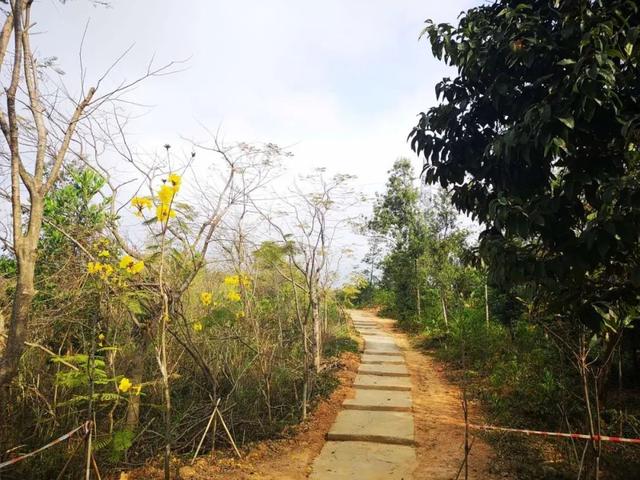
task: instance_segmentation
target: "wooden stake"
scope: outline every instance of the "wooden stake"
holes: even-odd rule
[[[193,464],[200,450],[205,439],[212,422],[213,422],[215,416],[218,411],[218,407],[220,402],[220,397],[216,403],[213,411],[209,419],[200,441],[196,449],[193,457],[191,463]]]
[[[241,458],[241,455],[231,434],[227,427],[227,426],[221,413],[219,409],[216,411],[218,412],[218,416],[227,435],[231,443],[238,458]]]

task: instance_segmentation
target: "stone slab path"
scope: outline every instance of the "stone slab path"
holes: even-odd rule
[[[364,340],[364,349],[359,370],[354,383],[355,397],[344,401],[343,406],[327,436],[327,441],[312,467],[310,480],[410,480],[416,464],[414,421],[412,410],[411,383],[402,350],[391,335],[386,334],[374,318],[362,316],[353,312],[353,324]]]

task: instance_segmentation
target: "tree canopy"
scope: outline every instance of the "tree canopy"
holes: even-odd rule
[[[479,252],[491,267],[491,278],[497,283],[531,283],[553,292],[553,310],[598,329],[601,317],[596,312],[598,302],[637,304],[640,203],[638,175],[640,115],[638,73],[638,40],[640,15],[635,1],[539,1],[522,2],[503,0],[469,10],[456,26],[428,22],[423,34],[428,37],[434,56],[457,68],[457,77],[444,79],[435,87],[440,103],[423,114],[409,136],[413,150],[424,157],[424,181],[438,184],[452,191],[452,200],[456,207],[479,221],[485,229],[480,233]]]

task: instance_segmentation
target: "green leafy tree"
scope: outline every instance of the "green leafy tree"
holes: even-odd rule
[[[489,266],[492,279],[499,284],[532,284],[546,298],[548,315],[557,315],[574,325],[586,325],[599,336],[602,364],[597,375],[600,391],[604,391],[613,351],[622,336],[623,324],[606,323],[596,307],[622,302],[628,307],[638,304],[639,266],[640,185],[638,181],[640,106],[638,76],[640,17],[636,2],[548,1],[519,2],[503,0],[469,10],[456,26],[428,22],[425,31],[435,56],[458,69],[457,77],[443,79],[435,88],[441,103],[422,115],[410,135],[412,148],[425,159],[424,172],[426,182],[451,189],[454,206],[476,218],[484,227],[479,239],[479,253]]]
[[[382,262],[383,275],[382,284],[394,293],[395,312],[401,321],[407,322],[420,317],[420,308],[421,304],[420,291],[421,277],[418,266],[418,260],[424,249],[426,227],[419,203],[420,198],[419,191],[414,184],[415,178],[410,161],[406,159],[398,159],[390,170],[385,193],[379,196],[374,204],[373,215],[368,224],[370,230],[385,239],[390,252]]]

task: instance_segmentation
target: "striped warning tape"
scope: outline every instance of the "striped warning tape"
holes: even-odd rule
[[[499,431],[517,433],[522,433],[528,435],[536,435],[554,437],[570,438],[618,443],[633,444],[640,444],[640,439],[609,436],[603,435],[594,435],[575,433],[551,432],[522,429],[518,429],[485,425],[481,425],[469,424],[469,428],[484,430]]]
[[[90,421],[87,421],[73,430],[57,438],[51,442],[41,447],[36,450],[26,454],[19,456],[7,461],[0,463],[0,469],[1,469],[19,462],[25,459],[35,455],[65,440],[69,438],[81,430],[85,433],[85,434],[89,432],[90,426]]]

